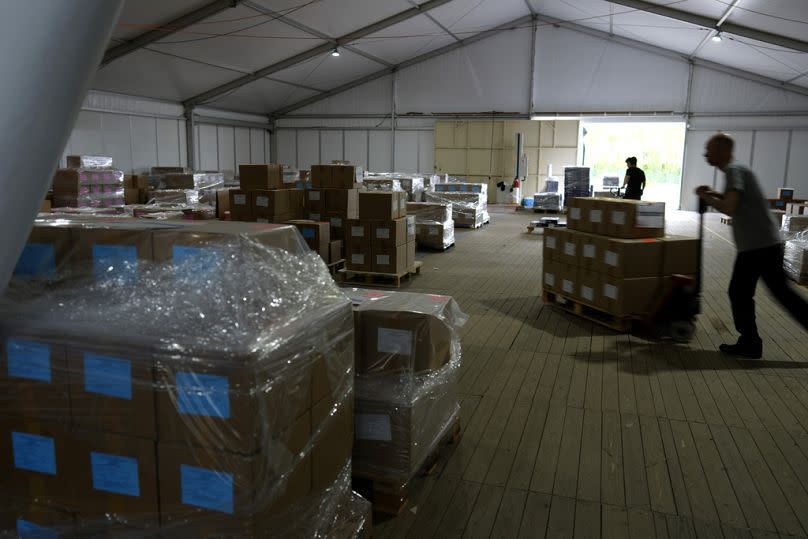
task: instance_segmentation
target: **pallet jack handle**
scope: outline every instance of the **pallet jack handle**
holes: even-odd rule
[[[698,241],[698,272],[696,276],[696,298],[700,297],[702,288],[703,258],[703,245],[704,217],[708,207],[707,203],[700,197],[698,197],[699,226]]]

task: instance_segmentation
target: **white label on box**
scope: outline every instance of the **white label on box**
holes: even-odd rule
[[[413,341],[414,335],[412,331],[406,330],[379,327],[377,338],[377,350],[382,353],[386,353],[400,355],[408,357],[412,357]]]
[[[241,194],[237,194],[235,195],[234,196],[234,204],[239,205],[246,205],[246,195]]]
[[[332,217],[330,220],[331,226],[338,228],[342,227],[342,219],[339,217]]]
[[[590,210],[590,222],[595,223],[601,223],[602,221],[602,210],[599,210],[594,209]]]
[[[556,237],[552,236],[545,238],[545,244],[548,249],[556,249]]]
[[[572,242],[566,242],[565,245],[565,249],[564,251],[567,256],[575,257],[576,255],[576,244]]]
[[[267,196],[257,196],[256,199],[256,206],[264,207],[268,207],[268,202],[269,200]]]
[[[664,228],[664,203],[653,203],[645,205],[639,207],[636,222],[636,227],[647,228]]]
[[[585,244],[583,250],[583,254],[585,258],[595,258],[596,254],[596,250],[595,245],[591,244]]]
[[[392,437],[390,416],[383,414],[356,414],[355,418],[356,422],[356,437],[361,440],[384,441],[391,441]]]
[[[617,225],[625,225],[625,211],[611,211],[611,223]]]
[[[352,254],[351,259],[352,264],[363,265],[364,263],[364,254]]]
[[[352,226],[351,229],[351,233],[352,237],[364,237],[364,226]]]
[[[544,277],[544,281],[545,285],[547,285],[553,287],[555,286],[555,278],[554,274],[545,272]]]
[[[402,211],[406,211],[407,197],[405,196],[400,196],[399,199],[399,210]]]
[[[408,237],[412,237],[416,235],[415,220],[414,216],[408,216],[407,219],[407,233]]]
[[[383,265],[385,266],[390,264],[390,256],[388,255],[376,255],[376,261],[377,265]]]
[[[321,216],[319,213],[310,213],[309,216],[310,220],[312,220],[319,221]]]
[[[377,228],[376,231],[376,238],[379,239],[389,239],[390,237],[390,229],[388,228]]]
[[[312,201],[317,201],[321,200],[321,195],[320,191],[309,191],[309,200]]]
[[[613,285],[608,284],[604,284],[604,294],[605,296],[614,300],[617,300],[617,287]]]
[[[575,220],[580,220],[581,216],[581,209],[576,207],[577,208],[571,208],[570,211],[569,218]]]
[[[574,293],[574,284],[571,280],[564,279],[562,282],[562,289],[565,293],[572,294]]]
[[[619,262],[619,258],[617,253],[610,251],[606,251],[604,258],[605,263],[610,266],[617,267]]]
[[[594,297],[594,292],[592,288],[586,286],[582,286],[581,289],[581,294],[584,299],[588,301],[592,302]]]
[[[438,227],[428,227],[429,235],[437,236],[440,234],[439,231]]]

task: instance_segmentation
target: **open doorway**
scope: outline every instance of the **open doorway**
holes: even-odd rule
[[[617,177],[620,185],[622,185],[626,169],[625,159],[633,156],[638,159],[638,165],[645,173],[647,181],[643,200],[664,202],[669,209],[679,209],[682,177],[682,167],[686,126],[684,122],[582,122],[583,165],[590,167],[590,175],[595,191],[601,190],[604,177]]]

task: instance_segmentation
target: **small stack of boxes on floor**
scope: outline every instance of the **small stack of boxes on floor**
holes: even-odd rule
[[[345,257],[347,270],[358,272],[369,272],[400,276],[412,270],[415,264],[415,219],[407,214],[406,192],[400,191],[359,191],[358,196],[359,205],[358,219],[348,220],[345,232]]]
[[[543,259],[543,284],[546,291],[566,297],[614,316],[621,317],[648,313],[667,285],[668,277],[675,274],[692,275],[698,273],[698,239],[678,236],[665,236],[665,204],[605,198],[576,198],[568,201],[567,228],[545,228]]]
[[[53,179],[53,197],[52,204],[53,208],[64,207],[80,207],[105,208],[125,205],[124,171],[114,169],[112,157],[92,156],[67,156],[67,168],[57,170]]]
[[[292,226],[231,223],[159,223],[128,219],[106,221],[50,219],[37,222],[15,271],[0,318],[0,396],[6,403],[0,416],[0,488],[7,494],[0,512],[0,529],[38,537],[120,535],[187,537],[325,536],[336,526],[365,525],[349,506],[353,416],[354,320],[351,306]]]
[[[800,284],[808,284],[808,214],[786,214],[783,219],[782,228],[782,234],[785,240],[785,247],[784,268],[788,277]]]
[[[353,466],[355,476],[386,480],[403,487],[417,473],[434,449],[456,424],[459,416],[458,381],[461,351],[458,332],[467,319],[450,296],[353,289],[347,293],[354,304],[356,372],[355,433]]]
[[[304,190],[294,188],[295,183],[285,183],[281,165],[271,164],[252,164],[250,165],[239,165],[239,177],[240,189],[230,189],[229,194],[229,203],[231,219],[237,221],[246,221],[266,223],[283,223],[290,220],[302,218],[304,209]]]
[[[487,208],[488,195],[487,184],[456,182],[434,184],[431,188],[435,190],[425,193],[425,202],[452,204],[452,215],[454,226],[476,228],[489,221],[490,217]]]
[[[407,206],[407,213],[415,218],[416,240],[418,246],[431,249],[446,249],[455,243],[454,224],[452,217],[452,204],[409,202]]]

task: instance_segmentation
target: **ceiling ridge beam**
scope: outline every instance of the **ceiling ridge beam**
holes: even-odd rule
[[[533,21],[533,15],[527,15],[490,29],[482,31],[462,40],[409,59],[396,65],[392,68],[382,70],[349,82],[327,91],[322,94],[305,99],[284,107],[270,113],[270,117],[280,117],[290,112],[377,79],[428,60],[448,53],[501,32],[514,29],[519,26]]]
[[[244,5],[257,12],[270,16],[274,20],[278,21],[299,30],[312,36],[332,42],[336,47],[337,43],[335,38],[297,21],[287,16],[258,4],[250,0],[245,0]],[[372,61],[388,67],[393,67],[392,63],[366,52],[351,45],[342,44],[343,48]]]
[[[719,21],[712,18],[676,9],[663,5],[654,4],[645,0],[608,0],[612,3],[639,10],[710,29],[716,29]],[[733,23],[724,21],[720,26],[722,32],[728,33],[776,46],[808,53],[808,42],[775,34]]]
[[[335,47],[335,42],[329,42],[270,65],[255,72],[214,88],[185,100],[182,104],[187,107],[192,107],[200,105],[209,100],[271,74],[288,68],[331,51]],[[359,29],[335,39],[336,45],[343,46],[363,37],[367,36],[448,3],[452,0],[428,0],[421,5],[408,9]]]
[[[158,28],[145,32],[116,46],[109,48],[105,53],[101,63],[102,68],[113,61],[136,51],[163,38],[228,9],[236,7],[241,0],[215,0],[205,5],[162,25]]]

